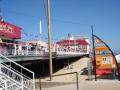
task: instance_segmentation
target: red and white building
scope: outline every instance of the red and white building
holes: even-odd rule
[[[41,56],[45,55],[45,51],[46,53],[48,49],[48,44],[45,42],[41,40],[34,40],[24,41],[20,41],[17,39],[21,39],[21,28],[15,25],[9,23],[5,21],[0,20],[0,54],[7,55],[43,55]]]
[[[14,53],[12,49],[15,49],[15,44],[17,44],[17,40],[20,39],[21,39],[21,28],[15,25],[9,23],[5,21],[0,20],[0,53],[3,54],[13,54]]]
[[[89,38],[88,38],[81,36],[73,36],[69,34],[68,36],[62,39],[56,43],[56,54],[59,55],[85,55],[89,54]]]

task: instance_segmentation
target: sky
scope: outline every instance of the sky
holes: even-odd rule
[[[62,38],[68,35],[69,33],[76,36],[86,36],[90,38],[91,38],[91,25],[93,25],[94,29],[94,34],[101,38],[104,41],[110,46],[113,50],[120,51],[120,0],[50,0],[51,6],[51,28],[52,40],[53,42],[57,41]],[[47,30],[47,26],[45,10],[46,2],[48,0],[0,0],[0,7],[2,11],[2,16],[5,21],[9,22],[18,26],[22,28],[22,40],[38,39],[42,39],[47,40],[48,34]],[[42,23],[42,32],[40,35],[39,30],[39,23],[40,19]]]

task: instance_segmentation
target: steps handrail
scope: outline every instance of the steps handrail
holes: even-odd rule
[[[6,81],[0,78],[0,80],[3,84],[4,82],[4,85],[5,85]],[[0,85],[2,88],[6,88],[4,87],[6,86]]]
[[[19,74],[28,79],[33,79],[31,78],[26,76],[13,68],[8,65],[4,63],[4,64],[2,62],[2,65],[4,65],[9,68],[12,70],[15,70],[13,71]]]
[[[16,80],[10,78],[12,77],[7,76],[5,73],[1,72],[2,74],[6,76],[12,80],[14,80],[14,82],[21,83],[16,81]],[[15,74],[21,77],[22,77],[22,76],[15,72],[14,71]],[[13,71],[7,67],[6,67],[3,65],[1,66],[3,66],[8,69],[8,70]]]
[[[0,55],[1,56],[8,60],[9,61],[10,61],[15,64],[24,69],[32,73],[33,75],[34,73],[34,72],[20,65],[16,63],[10,59],[1,54]]]
[[[28,69],[17,63],[10,59],[6,57],[0,53],[0,59],[1,57],[0,63],[2,65],[1,63],[5,63],[7,61],[14,64],[20,68],[22,70],[26,70],[24,71],[28,72],[32,74],[32,78],[31,78],[33,86],[33,90],[35,90],[35,78],[34,74],[35,76],[34,72]],[[24,73],[22,71],[18,71],[20,74],[21,72],[20,76]],[[1,60],[3,59],[1,58],[5,59],[5,62]],[[27,80],[27,78],[22,76],[24,78]],[[5,67],[7,68],[9,67]],[[26,88],[28,88],[27,86]],[[2,61],[3,62],[1,62],[1,61]],[[9,70],[10,69],[8,69],[8,70]],[[15,71],[14,70],[14,72],[15,72]],[[17,73],[17,72],[16,71],[16,73]],[[18,76],[19,76],[19,75],[18,74]]]
[[[4,75],[11,80],[19,85],[21,85],[22,81],[21,82],[17,82],[17,81],[9,77],[9,76],[2,72],[3,76]],[[22,76],[15,72],[14,73],[22,78],[24,78]],[[3,64],[4,67],[11,71],[11,68],[10,70],[7,66],[6,68]],[[27,86],[23,85],[24,87],[29,89]],[[33,86],[34,86],[34,85],[33,84]]]

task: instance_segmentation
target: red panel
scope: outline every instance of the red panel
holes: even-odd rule
[[[17,26],[11,24],[7,22],[3,21],[4,22],[0,22],[0,36],[2,36],[13,39],[20,39],[21,37],[21,28]]]
[[[66,45],[88,45],[88,43],[84,40],[81,39],[77,40],[64,40],[57,42],[57,44]]]
[[[110,69],[96,69],[96,74],[98,75],[102,75],[111,74],[112,72],[112,70]]]

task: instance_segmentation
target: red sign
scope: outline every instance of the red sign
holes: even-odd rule
[[[3,21],[1,22],[0,23],[0,36],[1,36],[13,39],[20,39],[21,37],[21,28],[17,26],[16,26],[4,21]]]

